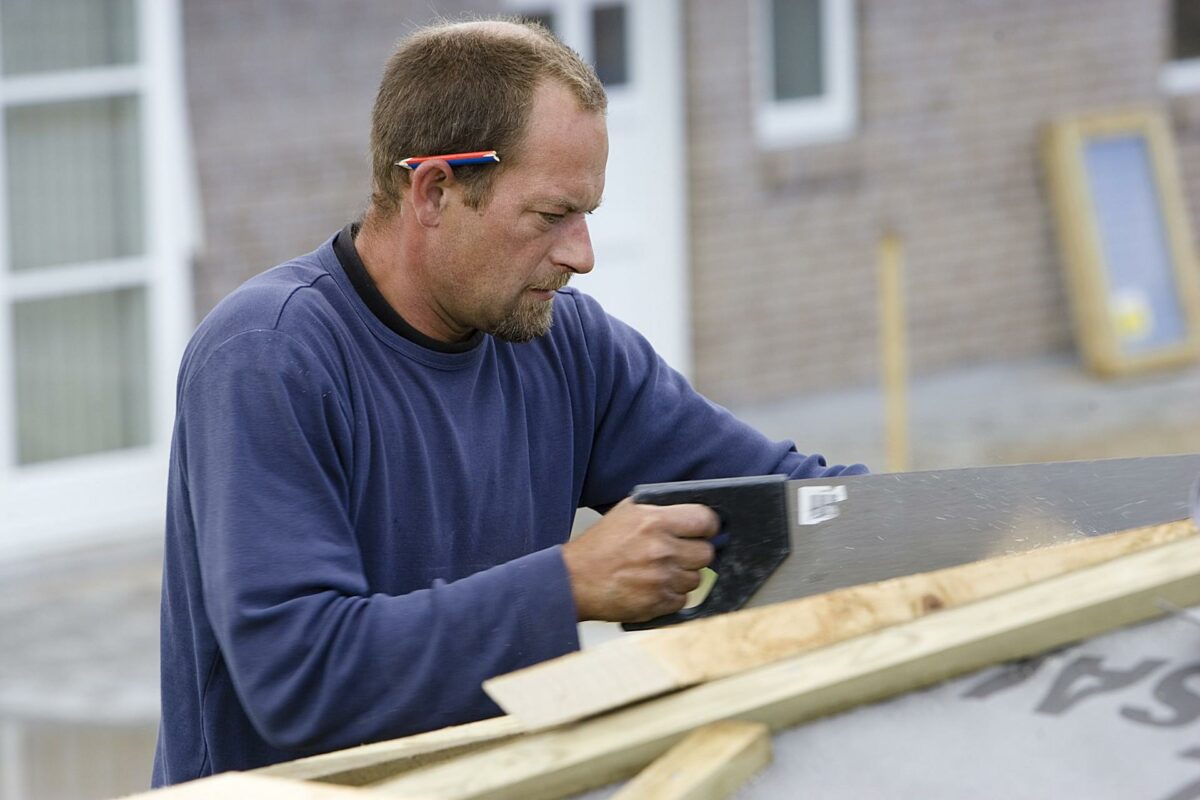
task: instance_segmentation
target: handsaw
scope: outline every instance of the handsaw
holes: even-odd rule
[[[1200,454],[1046,463],[795,480],[779,475],[642,485],[631,492],[635,502],[657,505],[700,503],[715,509],[723,523],[712,568],[717,577],[701,603],[642,623],[625,623],[627,631],[654,628],[752,606],[773,603],[910,574],[929,571],[1088,537],[1188,518],[1189,494],[1199,492]]]

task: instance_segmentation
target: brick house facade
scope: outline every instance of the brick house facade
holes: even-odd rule
[[[1169,25],[1167,2],[957,2],[932,0],[904,3],[859,2],[860,128],[850,140],[777,152],[756,151],[748,122],[747,15],[744,3],[698,2],[688,4],[691,230],[698,384],[718,398],[745,403],[876,379],[875,245],[885,228],[897,231],[906,243],[910,335],[913,369],[922,372],[1073,347],[1070,318],[1038,151],[1038,135],[1049,118],[1066,113],[1168,105],[1173,111],[1187,186],[1193,197],[1200,178],[1194,99],[1167,100],[1159,86]],[[735,180],[719,165],[721,152],[754,154]]]
[[[898,232],[906,244],[911,356],[914,372],[927,373],[976,362],[1064,350],[1073,347],[1068,306],[1037,147],[1040,128],[1057,114],[1133,107],[1169,109],[1189,195],[1200,185],[1200,101],[1188,96],[1170,97],[1159,87],[1168,47],[1171,2],[988,0],[978,2],[858,0],[854,34],[859,112],[854,132],[842,140],[766,151],[755,143],[750,85],[753,48],[750,1],[689,0],[681,4],[686,84],[693,378],[699,389],[720,402],[742,405],[874,381],[877,367],[875,245],[886,228]],[[336,4],[267,0],[251,4],[186,0],[183,4],[188,96],[203,212],[205,241],[194,271],[198,315],[249,275],[318,243],[363,207],[367,191],[366,132],[376,80],[390,46],[406,29],[431,17],[427,4],[358,0]],[[439,3],[439,13],[488,12],[495,2]]]

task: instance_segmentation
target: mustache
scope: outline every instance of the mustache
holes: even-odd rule
[[[542,285],[533,287],[534,289],[544,291],[556,291],[565,287],[569,282],[571,277],[570,273],[562,275],[552,282]]]

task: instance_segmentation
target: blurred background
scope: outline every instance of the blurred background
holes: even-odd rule
[[[364,209],[370,184],[366,146],[371,105],[383,62],[399,36],[434,17],[509,12],[539,19],[596,66],[610,93],[611,153],[604,206],[591,220],[598,269],[575,283],[643,332],[700,390],[768,432],[840,462],[864,461],[878,471],[1200,451],[1200,373],[1193,356],[1200,329],[1192,235],[1200,205],[1200,6],[1193,0],[571,0],[0,0],[0,720],[0,798],[108,797],[147,787],[157,721],[158,587],[166,468],[178,358],[194,325],[218,300],[254,273],[316,247]],[[1133,138],[1144,191],[1109,193],[1111,214],[1096,223],[1085,204],[1054,203],[1041,142],[1053,120],[1140,111],[1164,124],[1168,140]],[[1100,243],[1100,264],[1080,267],[1059,244],[1064,215],[1076,215]],[[1081,354],[1102,339],[1117,349],[1121,368],[1101,376]],[[1082,268],[1114,294],[1096,299],[1073,277]],[[1116,252],[1131,287],[1116,286]],[[901,281],[881,289],[881,264]]]

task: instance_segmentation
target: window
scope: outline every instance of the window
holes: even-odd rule
[[[752,35],[752,52],[756,57],[755,84],[756,105],[755,122],[759,143],[768,148],[781,148],[848,137],[854,130],[857,116],[853,0],[757,0]]]
[[[0,0],[0,504],[7,512],[0,531],[0,553],[22,537],[74,537],[101,518],[113,533],[160,511],[175,362],[189,327],[186,263],[190,213],[189,170],[184,159],[177,3],[160,0]]]
[[[598,6],[592,9],[592,24],[593,40],[592,44],[593,62],[597,75],[603,84],[609,89],[626,84],[628,80],[628,39],[626,29],[626,9],[624,3],[612,5]]]
[[[1193,0],[1172,0],[1170,12],[1170,29],[1167,46],[1167,62],[1162,73],[1162,88],[1169,93],[1180,94],[1200,91],[1200,5]]]
[[[597,0],[506,0],[505,5],[513,9],[518,17],[540,23],[592,65],[607,90],[622,89],[632,82],[632,43],[630,39],[630,10],[627,3]]]

